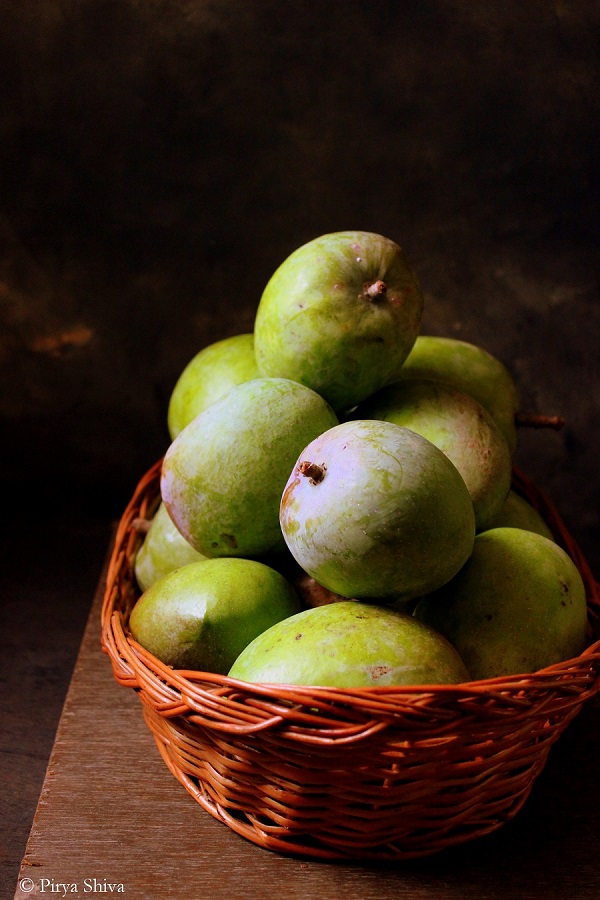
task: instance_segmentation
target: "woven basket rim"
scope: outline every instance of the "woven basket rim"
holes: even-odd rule
[[[478,697],[492,699],[537,689],[544,690],[560,685],[561,680],[579,666],[589,669],[600,669],[600,588],[582,551],[567,529],[557,509],[545,494],[518,468],[513,469],[512,487],[532,504],[544,518],[558,542],[573,559],[584,581],[588,604],[588,645],[581,655],[533,672],[465,682],[451,685],[432,684],[355,688],[342,688],[245,682],[223,675],[195,670],[175,669],[162,663],[134,640],[127,627],[128,616],[115,607],[115,581],[122,566],[131,566],[141,539],[132,526],[134,519],[147,517],[156,505],[156,497],[162,462],[161,457],[141,478],[119,522],[110,559],[101,616],[101,647],[111,658],[117,679],[129,682],[136,673],[143,680],[158,678],[178,693],[191,694],[219,693],[219,689],[306,704],[318,699],[324,702],[360,703],[364,701],[382,701],[396,697],[416,698],[425,696],[450,697],[458,700]],[[600,676],[596,675],[590,695],[600,690]],[[129,675],[119,677],[118,670],[124,667],[131,670]]]

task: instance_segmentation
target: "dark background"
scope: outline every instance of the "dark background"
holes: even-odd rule
[[[5,822],[11,873],[20,859],[80,636],[111,530],[141,475],[167,448],[166,409],[171,390],[184,365],[203,345],[251,329],[261,291],[277,265],[298,245],[329,230],[375,230],[402,243],[422,281],[426,301],[423,332],[455,336],[480,344],[506,362],[520,387],[523,410],[564,415],[563,431],[521,431],[516,461],[552,498],[599,574],[600,308],[598,303],[600,40],[600,6],[592,0],[505,0],[495,3],[460,0],[296,0],[54,0],[0,0],[0,470],[4,535],[0,557],[3,792],[10,799]]]

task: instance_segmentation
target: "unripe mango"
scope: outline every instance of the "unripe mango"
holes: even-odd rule
[[[299,565],[320,584],[344,597],[408,600],[441,586],[457,572],[471,553],[475,531],[474,509],[466,485],[452,462],[429,441],[409,429],[389,422],[360,420],[337,425],[315,439],[300,454],[283,493],[280,512],[281,525],[287,545]]]
[[[233,662],[250,641],[277,622],[302,610],[300,602],[293,588],[281,574],[263,564],[253,560],[224,558],[205,560],[179,568],[156,582],[139,598],[131,613],[129,624],[134,638],[146,649],[167,665],[179,668],[226,674]]]
[[[164,458],[161,480],[162,499],[178,529],[193,547],[208,557],[225,556],[256,557],[285,548],[278,517],[281,494],[299,452],[312,439],[338,422],[335,414],[323,398],[305,386],[286,379],[260,378],[233,387],[226,395],[199,414],[174,440]]]
[[[486,528],[507,527],[512,527],[534,532],[553,540],[554,536],[550,528],[537,510],[526,500],[515,491],[511,490],[499,512]]]
[[[400,377],[418,377],[447,383],[472,396],[492,414],[503,434],[512,453],[517,443],[517,432],[515,418],[518,408],[518,391],[512,376],[502,362],[483,348],[468,342],[446,337],[419,335],[401,370]]]
[[[485,529],[503,506],[510,488],[512,467],[511,455],[504,436],[490,413],[471,396],[447,384],[419,378],[407,378],[384,388],[359,406],[355,413],[356,418],[368,419],[373,418],[392,422],[409,428],[431,441],[448,456],[463,477],[473,502],[477,530]]]
[[[172,392],[168,406],[167,421],[170,435],[173,440],[187,424],[208,406],[220,399],[234,386],[259,376],[254,350],[253,334],[241,334],[220,340],[205,347],[196,354],[185,367],[179,377]]]
[[[343,687],[379,687],[405,685],[455,683],[469,681],[469,674],[458,654],[444,638],[410,616],[391,609],[359,602],[343,601],[304,611],[278,623],[261,634],[244,649],[229,671],[229,677],[251,682]]]
[[[204,557],[188,543],[178,530],[170,517],[164,504],[160,503],[152,520],[143,542],[136,555],[134,566],[136,579],[141,590],[145,591],[160,578],[174,570],[190,563],[202,560]]]
[[[415,617],[446,636],[460,654],[474,679],[481,679],[533,672],[579,655],[585,647],[587,618],[586,595],[581,575],[568,554],[554,542],[538,534],[516,528],[502,527],[488,530],[477,536],[471,557],[454,579],[436,592],[419,600],[414,612]]]
[[[254,327],[256,359],[261,374],[294,379],[322,394],[337,412],[350,408],[396,377],[419,332],[423,307],[423,298],[418,281],[402,249],[392,240],[371,232],[347,231],[323,235],[298,248],[279,267],[266,285],[258,307]]]

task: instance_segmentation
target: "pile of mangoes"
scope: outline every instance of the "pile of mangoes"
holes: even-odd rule
[[[133,638],[171,667],[218,673],[253,682],[353,687],[453,683],[527,673],[581,654],[586,642],[586,595],[580,572],[533,507],[511,489],[512,459],[517,440],[518,392],[508,369],[483,348],[451,338],[420,335],[424,296],[403,250],[391,239],[368,232],[337,232],[312,240],[292,253],[271,277],[258,304],[253,334],[238,334],[205,347],[186,365],[172,393],[167,418],[171,439],[162,466],[159,505],[134,563],[142,594],[129,617]]]

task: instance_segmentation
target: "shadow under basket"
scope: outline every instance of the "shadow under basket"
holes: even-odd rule
[[[249,684],[211,673],[172,670],[135,643],[128,629],[129,614],[139,594],[134,575],[134,559],[142,538],[134,520],[149,518],[159,499],[160,460],[141,480],[120,521],[109,566],[102,616],[102,647],[109,655],[117,682],[138,692],[146,721],[168,768],[205,810],[256,845],[285,854],[325,859],[361,859],[400,860],[424,856],[493,831],[518,813],[545,764],[550,748],[585,703],[600,690],[600,587],[551,502],[522,473],[514,472],[513,487],[539,511],[582,574],[588,598],[589,647],[578,657],[533,673],[458,685],[349,689]]]

